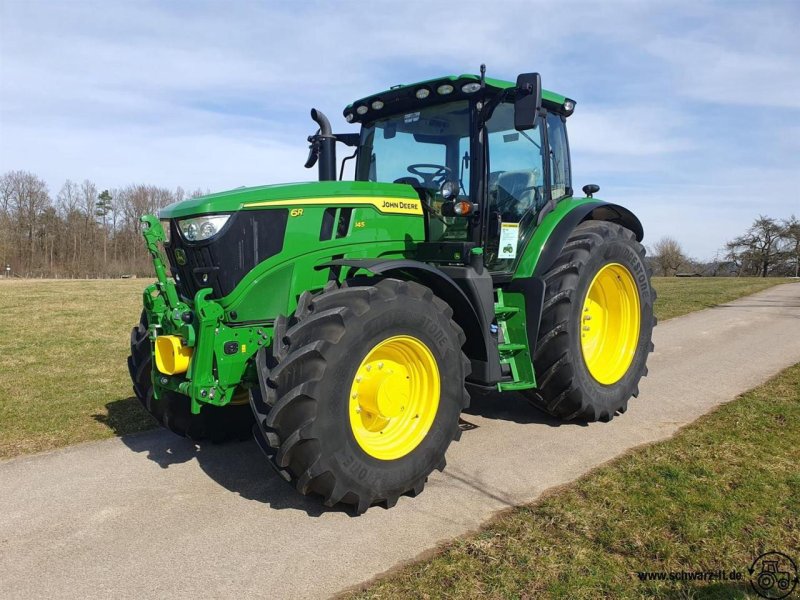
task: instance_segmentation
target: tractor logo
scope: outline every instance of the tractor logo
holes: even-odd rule
[[[768,552],[756,558],[752,565],[748,570],[750,574],[750,582],[753,589],[760,597],[775,600],[786,598],[794,591],[799,582],[797,568],[793,560],[788,556],[779,552]]]
[[[179,248],[175,250],[175,258],[178,265],[183,266],[186,264],[187,260],[185,253],[182,249]]]

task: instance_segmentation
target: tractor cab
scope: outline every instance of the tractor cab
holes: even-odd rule
[[[361,124],[356,151],[355,179],[359,181],[407,184],[418,194],[426,216],[426,241],[441,245],[451,242],[466,243],[483,248],[485,265],[495,273],[512,273],[538,219],[559,200],[572,194],[568,146],[565,122],[574,109],[575,101],[542,89],[538,73],[520,75],[516,83],[486,78],[483,74],[446,77],[404,86],[398,86],[355,102],[344,110],[347,122]],[[352,144],[354,137],[334,136]]]

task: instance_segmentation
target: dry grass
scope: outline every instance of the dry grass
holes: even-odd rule
[[[655,277],[652,282],[658,293],[656,308],[656,313],[660,321],[729,302],[737,298],[755,293],[781,283],[796,281],[788,278],[689,278]]]
[[[125,280],[0,280],[0,458],[51,449],[75,443],[101,439],[150,428],[155,424],[133,398],[126,366],[130,329],[138,320],[141,308],[141,294],[149,279]],[[657,279],[653,282],[659,292],[656,313],[662,319],[730,300],[784,281],[779,279]]]
[[[153,427],[153,421],[133,398],[126,363],[129,347],[129,331],[139,318],[142,291],[148,280],[131,280],[50,281],[44,280],[3,281],[0,285],[0,458],[50,449],[74,443],[105,438]]]

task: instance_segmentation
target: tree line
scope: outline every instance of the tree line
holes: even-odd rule
[[[152,266],[141,235],[140,215],[156,212],[171,203],[209,193],[200,189],[188,194],[180,187],[174,190],[151,185],[136,184],[118,189],[99,189],[94,182],[85,179],[81,184],[67,179],[54,197],[44,181],[31,172],[11,170],[0,176],[0,277],[9,266],[11,276],[71,278],[116,277],[129,275],[148,276],[152,274]],[[650,250],[648,259],[657,275],[670,276],[677,274],[719,276],[800,276],[800,219],[793,215],[781,220],[762,215],[741,235],[730,241],[708,262],[701,262],[688,257],[677,240],[668,236],[658,240]]]
[[[44,181],[31,172],[11,170],[0,177],[0,268],[4,272],[8,265],[11,276],[71,278],[117,277],[129,275],[148,276],[152,274],[152,266],[141,235],[142,225],[138,218],[143,214],[154,213],[167,204],[208,193],[200,189],[188,194],[180,187],[174,190],[151,185],[135,184],[119,189],[99,189],[94,182],[85,179],[81,184],[68,179],[53,197]]]
[[[687,275],[730,276],[783,276],[800,277],[800,220],[794,215],[782,220],[760,215],[743,234],[727,242],[723,248],[719,250],[711,261],[704,263],[688,257],[678,241],[669,236],[661,238],[652,247],[650,261],[656,274],[663,276]]]

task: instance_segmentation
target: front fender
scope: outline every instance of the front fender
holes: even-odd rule
[[[496,342],[490,332],[494,308],[493,303],[489,306],[485,306],[477,299],[471,299],[452,277],[443,271],[429,264],[409,259],[337,259],[318,266],[319,269],[330,267],[349,267],[347,278],[359,270],[365,270],[375,274],[407,280],[414,280],[432,289],[435,294],[449,305],[453,311],[453,319],[464,331],[466,338],[463,350],[472,363],[473,373],[469,379],[482,384],[494,384],[500,377],[500,365]]]

